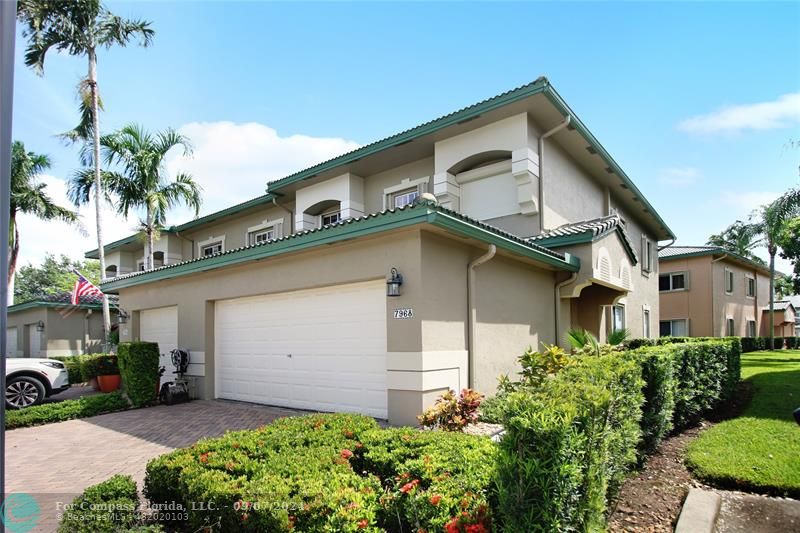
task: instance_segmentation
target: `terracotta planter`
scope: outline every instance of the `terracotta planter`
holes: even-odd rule
[[[160,391],[161,383],[160,378],[156,381],[155,398],[157,400],[158,400]]]
[[[119,389],[121,384],[121,376],[118,374],[114,375],[106,375],[98,376],[97,379],[99,386],[100,392],[107,393],[115,391]]]
[[[101,389],[100,388],[97,377],[94,377],[90,379],[88,383],[94,390],[98,391]]]

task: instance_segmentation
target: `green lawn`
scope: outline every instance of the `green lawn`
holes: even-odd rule
[[[697,477],[715,485],[800,498],[800,428],[792,418],[792,411],[800,405],[800,350],[769,352],[754,352],[742,355],[742,377],[753,384],[753,398],[741,416],[718,424],[704,432],[689,446],[686,461],[688,466]]]

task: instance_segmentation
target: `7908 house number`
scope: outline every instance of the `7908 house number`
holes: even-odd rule
[[[395,319],[409,319],[413,318],[413,308],[398,308],[393,311],[393,315]]]

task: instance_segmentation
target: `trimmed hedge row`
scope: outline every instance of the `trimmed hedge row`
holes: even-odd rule
[[[123,390],[130,400],[134,407],[141,407],[154,401],[157,393],[156,389],[159,378],[159,361],[160,355],[157,343],[147,342],[126,342],[118,346],[119,367],[123,385]]]
[[[169,526],[193,530],[217,523],[222,531],[419,531],[465,531],[469,524],[476,533],[490,530],[489,494],[493,478],[496,447],[489,439],[462,434],[401,429],[380,429],[370,417],[337,414],[284,418],[257,430],[229,433],[220,438],[201,441],[190,448],[178,450],[153,460],[148,464],[144,492],[154,505],[176,501],[188,509],[188,521]],[[212,502],[208,508],[193,508],[190,504],[195,501]]]
[[[741,340],[743,353],[766,350],[770,349],[770,337],[743,337]],[[780,349],[784,347],[787,349],[796,349],[800,348],[800,338],[792,336],[790,337],[774,337],[775,349]]]
[[[64,421],[72,419],[89,417],[111,412],[125,410],[130,408],[130,404],[119,392],[115,391],[107,394],[100,394],[52,403],[46,403],[17,410],[10,410],[6,412],[6,429],[12,429]]]

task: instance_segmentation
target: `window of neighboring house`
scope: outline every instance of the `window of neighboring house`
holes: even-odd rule
[[[338,209],[335,211],[331,211],[324,213],[320,216],[321,226],[325,226],[335,224],[341,221],[341,213]]]
[[[688,319],[677,319],[675,320],[664,320],[660,321],[660,336],[663,337],[670,336],[677,337],[688,336]]]
[[[733,271],[725,269],[725,281],[726,279],[725,285],[726,293],[730,294],[734,292],[734,275]]]
[[[726,335],[729,336],[734,336],[735,334],[735,323],[734,319],[729,317],[726,321]]]
[[[413,187],[390,194],[390,205],[394,208],[399,208],[413,204],[415,200],[419,197],[419,187]]]
[[[756,282],[755,278],[751,277],[746,277],[746,296],[751,298],[755,297],[755,292]]]
[[[748,320],[747,323],[747,336],[750,337],[755,337],[756,335],[756,321],[752,320]]]
[[[206,257],[211,256],[215,254],[221,253],[223,250],[223,246],[222,241],[218,241],[208,244],[202,246],[200,250],[202,257]]]
[[[659,274],[659,291],[664,292],[686,290],[687,286],[686,282],[687,276],[687,272],[675,272],[671,273]]]
[[[643,309],[643,338],[650,338],[651,333],[650,324],[650,309]]]
[[[612,309],[612,331],[620,331],[625,329],[625,305],[615,305]]]

